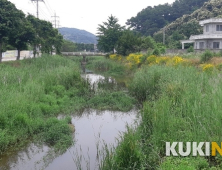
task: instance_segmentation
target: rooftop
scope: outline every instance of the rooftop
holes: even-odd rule
[[[192,36],[188,39],[191,40],[206,39],[222,39],[222,34],[203,34],[199,35],[190,35]]]
[[[200,21],[199,22],[199,23],[202,27],[204,24],[213,23],[222,23],[222,18],[211,18],[209,19],[204,20]]]

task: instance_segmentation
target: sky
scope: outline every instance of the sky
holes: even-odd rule
[[[108,0],[110,1],[104,0],[80,0],[76,1],[72,0],[39,0],[39,18],[49,21],[55,24],[55,18],[57,19],[56,24],[57,26],[64,27],[75,28],[83,30],[96,34],[97,32],[98,25],[103,23],[107,21],[108,17],[112,15],[118,18],[120,26],[124,26],[127,20],[137,15],[137,13],[148,6],[153,6],[161,4],[169,3],[170,4],[176,0]],[[8,0],[15,4],[17,8],[21,10],[25,13],[29,13],[36,16],[36,1],[28,0]],[[59,16],[57,17],[51,17],[53,16]]]

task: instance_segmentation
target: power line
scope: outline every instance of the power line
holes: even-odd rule
[[[32,1],[36,1],[37,5],[37,18],[39,18],[39,2],[44,2],[44,0],[30,0]]]
[[[59,20],[58,22],[57,18],[58,18],[60,17],[55,15],[57,14],[55,12],[54,16],[50,16],[54,18],[53,22],[55,22],[53,24],[55,28],[57,28]]]
[[[50,14],[52,15],[54,10],[51,9],[53,8],[51,8],[49,3],[48,0],[45,0],[45,5],[47,8]]]
[[[39,6],[40,13],[41,11],[42,16],[44,16],[46,20],[50,21],[50,19],[51,21],[50,16],[48,16],[46,12],[41,8]]]

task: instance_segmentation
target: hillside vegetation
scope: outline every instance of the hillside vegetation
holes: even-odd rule
[[[96,44],[97,43],[97,39],[95,35],[91,33],[84,30],[80,30],[75,28],[69,28],[63,27],[59,29],[59,32],[63,35],[64,39],[68,40],[75,43],[93,44]]]
[[[149,6],[138,13],[136,17],[132,17],[132,18],[128,20],[126,24],[133,28],[136,31],[146,36],[150,35],[151,36],[161,28],[170,23],[174,21],[185,14],[190,14],[194,11],[200,8],[204,3],[208,1],[209,0],[176,0],[174,3],[170,4],[166,3],[163,5],[154,6],[154,7]]]
[[[192,14],[186,15],[184,15],[173,22],[169,24],[162,29],[156,33],[154,35],[154,39],[157,41],[162,42],[163,30],[165,30],[166,36],[166,44],[167,44],[169,48],[180,48],[181,46],[179,42],[179,40],[184,39],[189,39],[190,35],[201,34],[202,32],[202,28],[199,24],[199,21],[202,20],[211,18],[215,18],[222,17],[222,1],[220,0],[212,0],[208,2],[205,2],[203,6],[199,9],[195,10]]]

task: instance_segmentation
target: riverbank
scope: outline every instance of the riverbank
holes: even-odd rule
[[[0,157],[0,168],[7,169],[15,164],[17,169],[21,168],[25,165],[19,160],[22,159],[27,162],[27,169],[35,167],[35,159],[37,162],[41,161],[42,157],[46,152],[50,152],[44,159],[51,159],[45,165],[39,164],[38,167],[52,168],[56,164],[60,164],[61,159],[53,159],[63,153],[67,156],[67,151],[71,162],[67,163],[68,168],[72,168],[75,163],[72,158],[77,153],[69,154],[71,147],[75,152],[75,144],[84,149],[84,155],[86,150],[82,145],[85,142],[81,143],[75,142],[76,138],[81,141],[79,136],[73,134],[73,126],[76,134],[82,134],[81,127],[84,133],[86,120],[91,117],[87,124],[92,123],[106,127],[106,125],[100,123],[104,120],[111,123],[106,129],[97,129],[104,132],[112,127],[120,131],[124,130],[125,124],[124,120],[130,123],[136,115],[136,111],[128,113],[134,106],[134,99],[122,90],[126,87],[117,84],[116,80],[107,77],[91,74],[89,78],[81,74],[81,70],[78,62],[59,56],[47,56],[45,55],[40,58],[30,59],[19,61],[13,61],[2,63],[0,66],[2,71],[0,77],[3,81],[1,83],[1,103],[0,120],[0,132],[1,136],[0,141],[1,150]],[[30,160],[25,153],[23,154],[22,150],[30,151],[30,156],[34,158]],[[109,139],[117,137],[118,131],[109,136]],[[97,110],[84,114],[89,108]],[[96,135],[97,131],[93,132],[96,133],[86,134],[87,137]],[[12,162],[9,156],[18,159],[16,162]],[[122,114],[127,116],[122,117],[120,120],[116,121],[117,117],[121,117]],[[44,149],[41,152],[41,145]],[[103,78],[98,80],[97,77]],[[97,114],[101,111],[101,115]],[[92,144],[96,146],[96,142]],[[91,159],[95,159],[94,155]],[[93,162],[91,166],[96,164]],[[88,129],[87,133],[91,132]],[[36,154],[37,151],[41,154]],[[92,152],[93,155],[97,153]],[[50,166],[47,165],[52,162]]]
[[[50,145],[54,146],[59,150],[63,150],[72,144],[71,131],[68,125],[70,118],[68,118],[61,120],[56,119],[56,115],[61,112],[68,113],[72,110],[81,110],[85,105],[85,100],[88,98],[89,90],[87,82],[83,81],[80,75],[79,68],[75,63],[71,63],[67,60],[58,56],[42,56],[44,57],[33,59],[28,59],[21,61],[15,61],[5,62],[0,65],[1,69],[0,77],[1,81],[0,98],[1,101],[0,106],[0,154],[10,148],[21,144],[25,141],[33,138]],[[72,97],[75,93],[76,98]]]
[[[166,142],[190,142],[214,141],[220,144],[222,134],[219,128],[222,126],[221,117],[221,110],[222,82],[220,68],[221,63],[217,62],[214,65],[214,61],[220,61],[215,57],[204,63],[199,59],[201,56],[188,56],[183,57],[177,56],[154,56],[150,55],[146,56],[138,54],[134,54],[127,57],[115,56],[111,56],[110,59],[96,59],[88,64],[93,64],[96,68],[103,69],[103,74],[110,74],[111,70],[117,66],[122,65],[121,71],[121,75],[132,74],[132,79],[127,84],[130,94],[136,98],[138,103],[142,105],[141,114],[142,120],[137,129],[129,129],[122,137],[117,148],[111,151],[105,148],[106,153],[106,157],[100,167],[100,169],[158,169],[164,170],[179,169],[221,169],[221,163],[220,155],[207,157],[195,157],[191,156],[183,157],[166,157]],[[110,64],[109,60],[116,62],[116,64]]]

